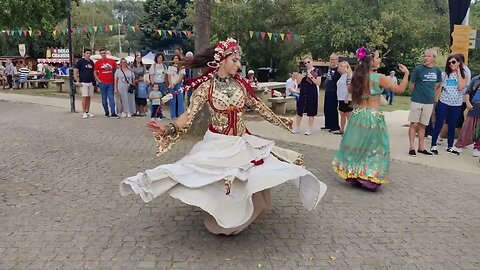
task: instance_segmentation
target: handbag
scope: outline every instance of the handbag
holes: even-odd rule
[[[133,86],[130,81],[127,78],[125,74],[121,68],[120,67],[121,72],[122,72],[127,83],[129,84],[128,93],[132,93],[133,94],[136,88],[134,84]]]

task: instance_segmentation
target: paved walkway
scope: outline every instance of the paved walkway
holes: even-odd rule
[[[177,160],[187,152],[193,142],[185,140],[162,158],[154,158],[154,144],[150,134],[145,128],[146,118],[116,119],[97,118],[85,120],[54,104],[50,106],[0,101],[0,243],[0,269],[474,269],[480,269],[480,236],[479,231],[480,209],[480,183],[478,175],[467,172],[441,169],[398,161],[392,163],[391,177],[393,181],[376,193],[354,189],[333,174],[330,164],[335,151],[310,145],[278,141],[279,145],[304,153],[307,168],[328,185],[328,191],[316,210],[309,212],[303,209],[293,186],[286,184],[272,190],[272,210],[237,237],[220,237],[209,234],[203,227],[204,212],[165,196],[146,204],[136,197],[120,197],[117,186],[123,178],[159,164]],[[26,97],[32,102],[43,100],[37,97]],[[301,136],[302,142],[308,137]]]

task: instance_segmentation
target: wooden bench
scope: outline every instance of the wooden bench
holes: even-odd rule
[[[271,98],[268,98],[268,102],[271,102],[272,106],[272,110],[277,114],[285,115],[287,110],[287,103],[289,103],[296,100],[292,97],[284,97],[286,98],[280,97],[275,97]]]
[[[63,86],[65,83],[65,81],[61,79],[55,79],[50,82],[54,84],[57,86],[58,90],[58,92],[62,92],[63,88]]]

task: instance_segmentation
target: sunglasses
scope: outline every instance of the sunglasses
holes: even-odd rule
[[[449,65],[453,65],[457,63],[457,61],[453,60],[455,61],[449,61],[448,63]]]
[[[310,61],[306,61],[308,62],[304,62],[304,64],[310,64]]]

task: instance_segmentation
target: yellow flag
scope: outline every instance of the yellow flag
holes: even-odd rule
[[[55,36],[56,36],[56,32],[57,33],[55,29],[53,32],[52,30],[52,35]]]
[[[113,30],[113,25],[109,25],[110,32],[111,31]]]
[[[280,34],[281,40],[284,40],[285,34],[281,33]]]
[[[253,31],[249,31],[249,35],[251,39],[252,38],[254,33]]]
[[[28,30],[30,36],[32,36],[33,31],[32,30]]]
[[[135,32],[136,30],[135,26],[131,26],[132,31]]]
[[[272,34],[273,33],[269,32],[267,34],[270,40],[271,38],[272,40]]]
[[[169,35],[172,36],[172,32],[173,34],[172,30],[168,30]]]
[[[158,29],[156,30],[159,35],[161,36],[162,34],[162,30]]]
[[[98,27],[96,26],[93,27],[95,33],[96,32],[97,32]]]

